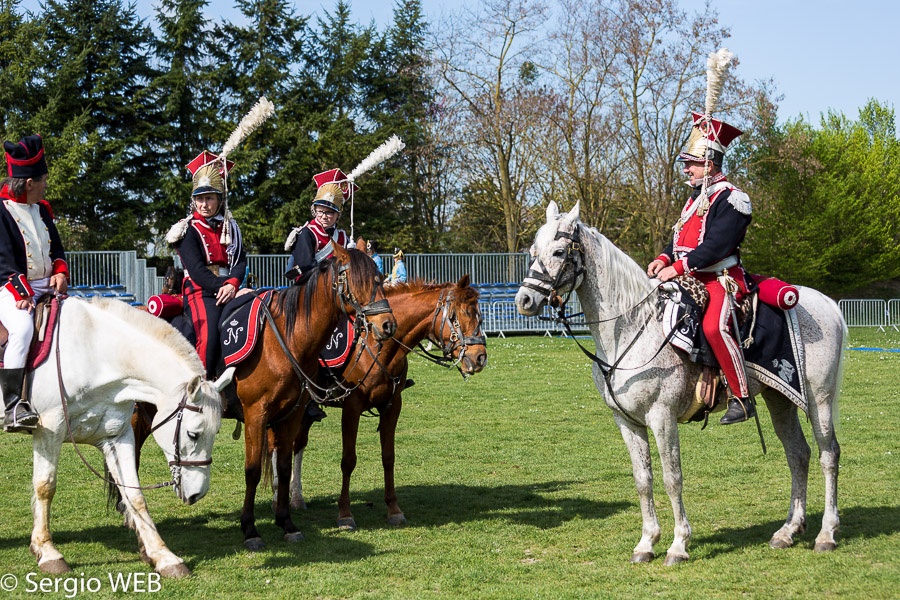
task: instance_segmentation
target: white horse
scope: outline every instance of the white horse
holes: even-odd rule
[[[207,382],[198,355],[184,337],[166,322],[119,301],[98,299],[88,302],[72,298],[61,302],[56,339],[48,359],[34,371],[31,386],[31,404],[40,415],[40,423],[33,435],[33,527],[30,548],[43,572],[57,574],[71,570],[53,543],[49,529],[50,507],[57,486],[57,466],[62,444],[72,439],[79,443],[95,445],[103,453],[108,474],[116,484],[123,499],[127,523],[136,531],[142,556],[163,576],[179,577],[191,574],[181,559],[166,547],[149,515],[136,470],[131,417],[135,401],[152,403],[158,408],[153,434],[168,459],[176,495],[188,505],[200,500],[208,490],[213,442],[220,426],[222,406],[219,391],[227,381]]]
[[[632,562],[648,562],[661,535],[652,494],[651,456],[648,439],[648,428],[653,432],[662,463],[663,480],[675,515],[674,539],[666,554],[667,566],[687,560],[691,530],[683,504],[678,419],[688,409],[702,368],[688,360],[685,354],[666,344],[653,288],[660,282],[648,279],[643,269],[595,229],[580,223],[578,203],[570,213],[560,213],[556,204],[551,201],[546,212],[547,222],[538,231],[531,249],[532,267],[516,297],[517,310],[526,315],[538,315],[552,293],[576,291],[596,345],[596,357],[612,366],[621,361],[606,378],[595,360],[593,371],[594,383],[610,408],[629,451],[643,518],[642,537],[633,552]],[[815,551],[833,550],[839,522],[837,504],[837,480],[840,449],[833,429],[841,376],[842,349],[847,330],[838,306],[818,291],[802,287],[796,312],[805,353],[805,391],[808,401],[808,415],[819,450],[825,485],[825,504],[822,527],[815,544]],[[793,479],[787,520],[768,543],[774,548],[790,547],[796,535],[805,531],[807,485],[810,450],[800,426],[797,407],[778,392],[751,378],[751,395],[763,394],[776,432],[784,447]],[[653,294],[650,302],[641,302]]]

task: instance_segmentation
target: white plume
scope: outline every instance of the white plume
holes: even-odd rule
[[[243,118],[227,140],[220,154],[222,161],[233,150],[251,133],[265,122],[268,118],[274,114],[275,110],[274,104],[269,101],[262,95],[253,107]]]
[[[722,48],[717,51],[710,53],[707,59],[707,87],[705,105],[705,116],[711,117],[716,108],[720,94],[724,84],[725,76],[734,55],[726,48]]]
[[[174,244],[184,237],[190,224],[191,216],[189,216],[176,222],[167,233],[165,239],[170,244]]]
[[[378,147],[355,168],[347,177],[348,181],[353,182],[358,177],[391,157],[403,149],[405,145],[397,135],[393,135],[385,142]]]

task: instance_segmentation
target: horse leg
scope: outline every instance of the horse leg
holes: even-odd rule
[[[261,414],[256,405],[250,410],[245,410],[245,496],[240,520],[241,528],[244,538],[244,546],[249,550],[257,551],[263,549],[265,545],[255,525],[255,496],[261,478],[262,466],[262,448],[266,439],[266,431]]]
[[[382,462],[384,474],[384,497],[388,510],[388,524],[394,526],[405,525],[408,521],[398,505],[394,478],[395,456],[395,440],[396,428],[402,405],[402,397],[398,394],[387,413],[383,413],[380,420],[379,429],[382,454]]]
[[[840,454],[840,447],[835,434],[832,409],[837,397],[837,383],[834,388],[822,398],[810,403],[809,410],[809,415],[819,452],[819,461],[823,472],[825,496],[825,503],[823,513],[822,528],[816,538],[814,549],[817,552],[833,551],[836,547],[835,534],[839,528],[839,521],[837,501],[837,485]]]
[[[643,522],[641,539],[633,551],[631,562],[636,563],[649,562],[654,556],[653,546],[660,540],[660,528],[654,505],[652,485],[653,481],[650,450],[647,432],[646,428],[634,426],[616,413],[615,418],[631,457],[633,476],[639,497]]]
[[[339,507],[338,528],[344,530],[354,531],[357,527],[350,508],[350,479],[357,463],[357,455],[356,448],[360,416],[360,410],[357,402],[352,403],[346,403],[342,411],[342,421],[341,425],[342,435],[342,457],[341,461],[342,481],[342,487],[339,499]]]
[[[771,548],[788,548],[794,544],[794,536],[804,533],[806,529],[806,507],[810,448],[803,433],[798,417],[798,411],[795,405],[773,390],[764,390],[762,394],[766,402],[775,432],[784,448],[792,479],[791,498],[787,518],[783,526],[775,532],[769,542]]]
[[[176,578],[187,577],[192,573],[181,559],[169,550],[160,536],[150,516],[140,485],[136,467],[133,432],[129,427],[119,439],[100,444],[100,448],[104,455],[109,473],[117,483],[118,491],[126,511],[126,517],[136,533],[142,558],[164,577]]]
[[[283,539],[288,542],[296,542],[304,539],[303,535],[292,521],[290,511],[289,490],[293,443],[297,435],[304,410],[297,410],[287,419],[280,422],[273,427],[275,456],[275,469],[279,483],[276,490],[275,523],[284,530]]]
[[[290,505],[293,510],[306,510],[307,507],[303,496],[302,485],[302,463],[305,449],[308,444],[309,434],[313,421],[309,419],[304,419],[301,424],[301,429],[294,443],[293,450],[294,454],[293,467],[290,488]]]
[[[62,438],[54,433],[44,433],[49,430],[40,428],[34,433],[33,448],[33,486],[34,494],[32,502],[33,520],[33,528],[30,545],[30,551],[37,558],[39,567],[42,572],[50,574],[70,573],[71,569],[53,543],[49,527],[51,503],[56,491],[57,475],[57,465],[60,454]]]
[[[691,538],[692,532],[683,503],[683,479],[680,458],[680,443],[675,416],[657,418],[651,425],[660,455],[664,484],[671,503],[675,520],[674,537],[673,541],[667,552],[665,565],[670,566],[678,564],[689,559],[687,548]]]

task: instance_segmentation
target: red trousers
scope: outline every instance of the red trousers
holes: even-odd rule
[[[710,295],[709,305],[704,312],[702,326],[704,334],[723,372],[732,395],[743,398],[749,397],[747,377],[743,367],[742,353],[735,339],[730,333],[733,321],[731,304],[726,291],[714,273],[696,272],[692,274],[705,285]],[[739,288],[735,295],[737,302],[741,302],[747,291],[743,268],[731,268],[728,273],[736,282]]]

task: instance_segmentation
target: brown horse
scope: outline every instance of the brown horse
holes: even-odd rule
[[[356,315],[360,328],[357,334],[366,339],[387,340],[394,334],[396,323],[384,294],[381,277],[371,259],[357,249],[345,250],[335,245],[333,258],[323,261],[305,284],[275,291],[271,303],[272,308],[260,330],[260,335],[252,354],[237,365],[234,375],[234,390],[239,400],[245,425],[245,495],[241,518],[245,547],[252,550],[262,549],[265,545],[255,525],[254,505],[269,442],[278,455],[274,468],[284,485],[277,489],[275,507],[275,523],[283,529],[285,541],[294,542],[304,538],[290,517],[288,482],[291,465],[291,448],[298,434],[309,395],[302,392],[317,379],[319,354],[337,325],[341,314]],[[136,437],[140,448],[142,423],[136,423]],[[143,421],[147,417],[138,410],[135,421]]]
[[[397,330],[393,338],[380,345],[380,349],[370,340],[361,340],[343,373],[344,397],[338,401],[326,400],[326,405],[342,407],[341,417],[343,453],[341,464],[343,479],[339,505],[338,526],[343,529],[354,530],[356,525],[350,509],[350,478],[357,463],[356,445],[360,419],[363,412],[377,410],[384,474],[384,496],[388,511],[388,522],[392,525],[403,525],[407,520],[398,505],[394,481],[395,447],[395,432],[402,405],[402,394],[407,381],[408,353],[425,339],[442,349],[443,357],[425,356],[436,362],[454,364],[466,376],[482,371],[487,362],[486,341],[481,325],[482,319],[478,304],[479,293],[469,285],[469,276],[465,275],[456,283],[430,285],[417,282],[385,286],[385,292],[397,322]],[[295,456],[293,478],[291,484],[291,507],[305,508],[301,478],[303,452],[307,444],[311,420],[305,419],[294,446]]]

